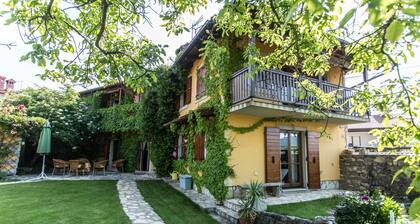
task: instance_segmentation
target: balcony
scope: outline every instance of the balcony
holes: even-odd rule
[[[249,75],[249,68],[244,68],[233,74],[231,78],[231,97],[232,105],[231,112],[236,112],[244,114],[272,117],[287,115],[288,116],[301,117],[309,112],[308,107],[317,99],[313,96],[307,93],[305,97],[300,96],[302,90],[298,83],[301,81],[290,73],[277,70],[265,69],[257,73],[252,80]],[[350,114],[349,111],[351,107],[351,97],[355,95],[356,90],[340,86],[308,77],[299,79],[307,79],[318,86],[326,93],[336,91],[336,100],[338,107],[328,109],[325,113],[329,114],[334,119],[340,123],[349,123],[364,122],[368,118],[359,116],[356,114]]]

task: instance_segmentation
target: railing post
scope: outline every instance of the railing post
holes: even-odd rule
[[[322,88],[323,86],[323,82],[322,77],[319,73],[318,76],[318,84],[319,88],[323,89]]]
[[[249,76],[250,82],[250,89],[251,87],[250,93],[250,97],[254,97],[255,95],[255,90],[256,84],[255,80],[256,78],[256,74],[252,78],[251,74],[253,73],[254,69],[254,65],[249,64],[248,69]],[[249,46],[251,47],[255,47],[256,43],[256,38],[255,34],[253,34],[249,41]]]

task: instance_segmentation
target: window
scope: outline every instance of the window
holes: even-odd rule
[[[178,160],[185,159],[186,159],[187,140],[186,138],[185,138],[181,135],[179,135],[178,138],[178,143],[177,147],[178,149],[177,156]]]
[[[201,161],[205,159],[205,135],[203,134],[198,134],[197,136],[196,134],[194,141],[195,139],[194,160]]]
[[[197,88],[196,99],[198,99],[204,96],[205,94],[205,84],[204,80],[205,72],[205,68],[206,67],[202,66],[198,69],[197,74]]]
[[[188,105],[191,101],[192,79],[191,75],[188,79],[187,79],[184,93],[180,95],[179,104],[179,106],[177,105],[180,109],[181,108],[186,105]]]

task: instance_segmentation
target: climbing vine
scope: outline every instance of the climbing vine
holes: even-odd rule
[[[217,42],[214,38],[210,38],[204,42],[205,46],[201,51],[205,62],[206,73],[203,79],[206,87],[206,95],[209,96],[209,100],[199,108],[213,110],[213,116],[209,117],[204,117],[198,110],[190,111],[188,117],[188,123],[179,126],[173,125],[172,129],[187,137],[187,147],[186,160],[182,162],[177,161],[175,166],[178,172],[187,172],[192,175],[194,182],[200,192],[202,187],[206,187],[213,196],[219,201],[225,200],[228,190],[224,182],[229,177],[234,176],[234,172],[228,163],[228,159],[232,150],[232,145],[225,136],[225,132],[229,127],[227,119],[228,117],[230,102],[230,92],[229,81],[232,73],[244,66],[241,50],[235,45],[236,41],[233,39],[227,38]],[[194,161],[194,137],[198,134],[205,134],[206,159],[202,161]]]
[[[136,164],[137,154],[140,143],[140,139],[137,134],[131,134],[125,133],[127,134],[123,134],[121,142],[122,154],[123,159],[124,157],[125,163],[125,171],[128,172],[134,172],[136,168]]]
[[[178,98],[177,97],[181,92],[184,73],[183,71],[176,68],[167,69],[163,68],[158,75],[157,83],[146,91],[142,98],[139,120],[140,126],[141,139],[148,144],[151,155],[151,160],[155,168],[155,171],[158,176],[164,176],[169,174],[172,170],[172,159],[171,154],[173,150],[175,139],[175,134],[171,131],[169,126],[165,126],[166,123],[178,117],[178,110],[175,103]]]
[[[102,132],[110,133],[131,132],[135,132],[140,130],[140,119],[139,119],[141,111],[141,105],[138,103],[131,103],[127,104],[117,105],[109,108],[105,108],[96,110],[100,117],[99,126]]]

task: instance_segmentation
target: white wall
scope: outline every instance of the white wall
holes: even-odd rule
[[[370,142],[376,140],[376,137],[366,132],[348,132],[347,135],[347,145],[349,146],[350,143],[353,143],[353,146],[360,147],[375,147],[378,145],[374,142]]]

